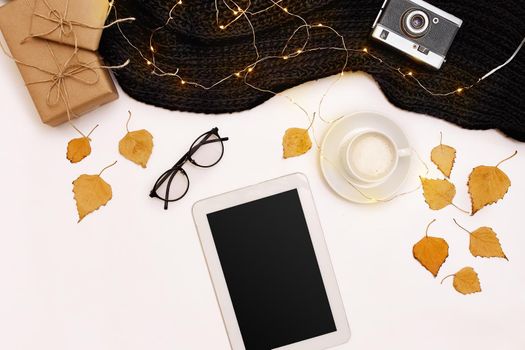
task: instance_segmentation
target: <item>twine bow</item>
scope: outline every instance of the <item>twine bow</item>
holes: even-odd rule
[[[69,122],[72,116],[76,116],[71,109],[68,91],[66,83],[68,79],[76,81],[86,85],[93,85],[97,84],[100,78],[96,69],[106,68],[102,66],[92,66],[93,62],[87,63],[81,62],[78,58],[78,53],[75,49],[71,55],[62,65],[59,61],[49,43],[46,43],[49,52],[56,66],[56,71],[47,70],[36,66],[23,63],[23,65],[31,67],[49,75],[49,78],[26,83],[27,86],[32,85],[46,83],[51,83],[46,98],[47,105],[52,106],[58,105],[61,100],[64,103]],[[81,74],[88,71],[92,78],[84,78]],[[72,124],[77,131],[84,136],[76,127]],[[76,59],[75,63],[72,62]]]
[[[63,36],[69,37],[74,30],[73,25],[81,25],[80,23],[71,21],[66,19],[67,13],[67,7],[63,15],[58,9],[50,9],[48,16],[45,16],[41,14],[34,12],[33,15],[47,20],[56,23],[56,26],[49,30],[49,31],[38,34],[33,34],[29,36],[31,37],[40,36],[44,36],[50,34],[56,30],[60,29],[59,34],[61,41]],[[44,0],[44,3],[49,7],[48,3]]]
[[[75,27],[78,27],[92,29],[105,29],[120,22],[135,21],[134,17],[118,19],[106,25],[100,26],[94,26],[84,23],[69,19],[68,20],[69,0],[67,0],[63,12],[61,12],[57,9],[52,7],[47,0],[41,0],[47,8],[49,12],[46,14],[42,14],[37,12],[35,7],[30,4],[28,0],[26,0],[26,4],[34,11],[32,15],[56,24],[53,27],[46,31],[39,33],[29,35],[21,42],[24,42],[31,38],[47,36],[58,30],[59,32],[59,38],[61,42],[64,36],[69,38],[72,33],[75,38],[75,48],[77,42],[76,38]],[[110,11],[114,1],[110,1],[107,15]]]
[[[56,66],[56,70],[51,70],[40,67],[36,65],[21,61],[12,56],[4,47],[0,41],[0,47],[4,54],[18,64],[35,69],[49,76],[48,78],[43,79],[26,83],[27,86],[38,84],[50,84],[46,97],[46,103],[49,107],[57,105],[61,102],[63,102],[66,110],[68,121],[75,130],[84,137],[87,137],[71,121],[72,116],[76,116],[72,110],[70,104],[70,100],[66,81],[71,80],[90,86],[95,85],[99,82],[100,78],[98,70],[103,69],[118,69],[123,68],[129,64],[129,59],[121,65],[115,66],[107,66],[95,64],[97,62],[83,62],[79,60],[78,55],[79,48],[74,47],[71,55],[62,64],[59,60],[52,48],[50,43],[46,41],[46,44],[51,57]],[[89,74],[89,77],[84,76]]]

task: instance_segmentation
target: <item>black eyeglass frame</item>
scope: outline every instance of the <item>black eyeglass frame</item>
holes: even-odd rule
[[[169,169],[160,176],[155,183],[149,195],[152,198],[157,198],[164,201],[164,209],[168,210],[168,203],[177,201],[183,198],[188,192],[190,185],[189,177],[183,167],[187,161],[196,166],[203,168],[209,168],[215,166],[223,158],[224,152],[224,141],[228,141],[229,137],[220,137],[217,126],[196,138],[190,147],[190,149],[176,162],[174,166]],[[209,165],[202,165],[195,161],[192,157],[203,145],[218,142],[221,142],[221,154],[215,162]],[[187,185],[185,191],[178,197],[174,199],[169,199],[170,186],[175,177],[179,172],[186,177]],[[157,192],[159,188],[168,180],[164,197],[159,196]],[[213,135],[217,136],[217,139],[208,140]]]

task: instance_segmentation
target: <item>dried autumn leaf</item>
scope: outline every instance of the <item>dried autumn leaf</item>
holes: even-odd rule
[[[89,137],[94,130],[99,126],[97,124],[89,133],[86,137],[75,126],[75,128],[83,137],[73,139],[69,141],[67,148],[67,152],[66,156],[68,160],[72,163],[78,163],[86,157],[91,154],[91,146],[90,144],[91,140]]]
[[[145,168],[152,153],[153,145],[153,136],[147,130],[143,129],[130,132],[128,128],[129,121],[131,117],[131,112],[129,112],[129,117],[126,125],[127,133],[119,142],[119,153],[127,159]]]
[[[481,288],[479,279],[477,274],[472,267],[465,267],[452,275],[447,276],[440,282],[442,283],[447,278],[453,276],[453,287],[460,293],[465,294],[463,295],[481,292]]]
[[[501,245],[497,236],[495,232],[489,227],[481,227],[471,233],[470,243],[469,248],[473,256],[488,257],[500,257],[508,260],[502,249]]]
[[[455,161],[456,155],[456,150],[452,147],[441,143],[432,149],[431,154],[431,160],[446,177],[450,177],[453,166]]]
[[[440,268],[448,256],[448,249],[449,247],[446,241],[442,238],[428,236],[428,227],[436,220],[432,220],[428,225],[424,237],[413,246],[413,257],[417,260],[430,272],[436,277]]]
[[[455,185],[445,179],[444,180],[438,179],[429,179],[420,177],[423,189],[423,194],[426,202],[432,210],[439,210],[451,204],[456,192]]]
[[[468,191],[471,197],[472,209],[472,215],[473,215],[485,206],[492,204],[503,198],[507,192],[511,184],[510,180],[504,172],[498,168],[500,164],[516,155],[517,150],[513,155],[501,161],[495,166],[479,166],[473,169],[469,177],[468,184]]]
[[[86,216],[94,211],[107,204],[112,197],[112,189],[110,185],[104,181],[101,177],[102,172],[109,167],[114,165],[116,162],[105,168],[97,175],[93,175],[81,174],[73,183],[73,191],[79,217],[78,223]]]
[[[469,177],[468,185],[472,206],[472,215],[473,215],[482,208],[487,205],[492,204],[503,198],[511,184],[511,182],[507,175],[497,167],[487,166],[479,166],[474,168]]]
[[[470,238],[469,249],[473,256],[480,257],[498,257],[508,259],[503,251],[500,243],[495,232],[489,227],[481,227],[471,232],[458,224],[454,218],[454,221],[460,228],[469,233]]]
[[[441,266],[444,262],[448,256],[448,244],[444,239],[436,237],[432,237],[424,236],[419,242],[414,245],[413,250],[413,254],[416,259],[429,271],[436,277]]]
[[[283,156],[285,159],[291,157],[299,156],[309,151],[312,146],[312,143],[307,129],[297,128],[288,128],[283,137]]]
[[[119,151],[124,157],[133,162],[145,168],[150,157],[152,152],[153,146],[153,137],[146,129],[129,132],[120,140],[119,145]]]
[[[69,141],[67,148],[67,153],[66,158],[72,163],[77,163],[86,157],[91,153],[90,139],[87,137],[83,137],[79,138],[76,138]]]

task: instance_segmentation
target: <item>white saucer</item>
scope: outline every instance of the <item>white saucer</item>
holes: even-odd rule
[[[329,186],[342,197],[352,202],[365,204],[374,203],[378,200],[390,198],[396,194],[407,178],[411,163],[412,156],[399,158],[398,166],[389,178],[383,183],[373,186],[368,186],[350,177],[343,168],[339,149],[356,133],[370,129],[374,129],[388,135],[395,143],[398,149],[409,148],[410,144],[402,130],[391,120],[382,115],[372,112],[359,112],[344,117],[333,123],[326,133],[321,146],[320,157],[321,170]]]

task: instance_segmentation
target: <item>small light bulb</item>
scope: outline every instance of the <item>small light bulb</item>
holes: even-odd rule
[[[241,76],[240,72],[236,72],[235,74],[234,72],[235,76],[240,77]]]
[[[147,60],[146,63],[147,61],[147,65],[151,65],[153,63],[151,61]]]
[[[249,67],[251,68],[248,68],[248,72],[252,72],[253,71],[253,67]]]
[[[238,11],[234,10],[233,9],[233,14],[236,15],[238,14]]]
[[[288,13],[288,9],[287,8],[283,8],[284,11]]]
[[[225,26],[224,25],[220,25],[219,27],[221,30],[225,29]]]
[[[287,56],[283,56],[283,59],[286,60],[290,57],[286,55]]]
[[[303,50],[299,49],[297,51],[298,54],[302,53],[302,51]]]
[[[323,25],[324,24],[320,23],[316,25],[319,27],[323,27]]]
[[[180,6],[182,4],[182,0],[179,0],[178,3]]]
[[[341,72],[340,75],[343,76],[344,76],[344,72]]]
[[[407,75],[412,76],[413,76],[413,72],[409,71],[407,74]]]
[[[151,52],[155,52],[155,50],[153,46],[150,46],[150,50]]]
[[[363,52],[367,53],[368,51],[369,50],[365,47],[364,49],[363,47]]]
[[[186,82],[183,80],[181,80],[181,84],[184,85]]]
[[[460,89],[459,87],[456,91],[457,93],[461,93],[464,89],[460,87]]]

